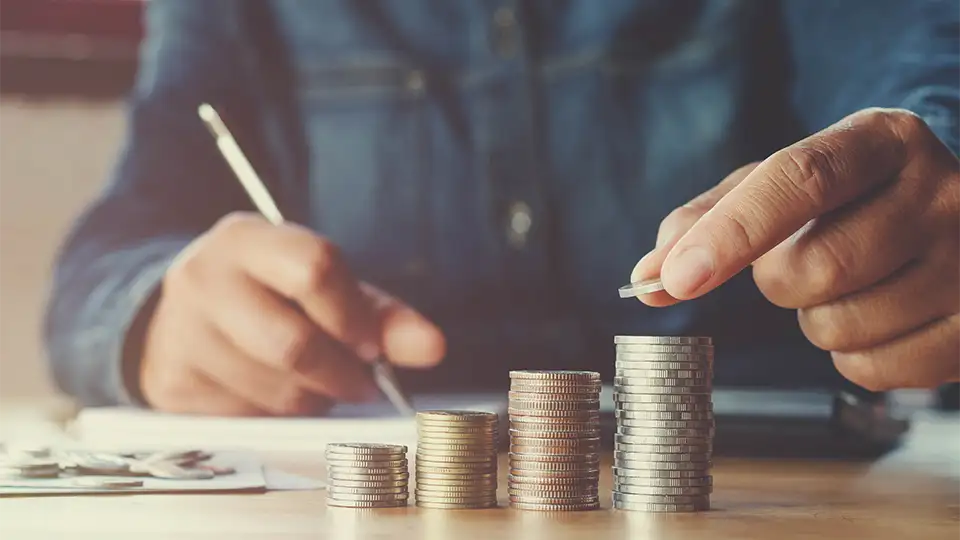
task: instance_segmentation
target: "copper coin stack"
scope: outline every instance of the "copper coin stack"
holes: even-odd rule
[[[332,443],[327,445],[325,456],[328,466],[327,505],[332,506],[359,508],[378,508],[407,506],[409,473],[406,455],[407,447],[403,445],[360,443]]]
[[[499,436],[498,414],[489,412],[449,410],[423,411],[417,413],[418,445],[416,456],[416,505],[420,507],[450,509],[469,509],[497,507],[497,453]]]
[[[510,443],[508,489],[511,507],[526,510],[557,511],[591,510],[599,508],[599,453],[600,445],[599,400],[601,385],[599,373],[588,371],[510,371],[511,387],[509,398]]]
[[[712,445],[715,426],[712,400],[713,344],[709,337],[615,336],[616,368],[614,384],[617,427],[615,438],[613,504],[616,509],[650,512],[693,512],[709,509],[713,483],[711,472]]]

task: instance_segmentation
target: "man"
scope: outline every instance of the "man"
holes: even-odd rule
[[[58,384],[87,404],[135,403],[170,411],[229,415],[316,414],[338,400],[367,400],[375,390],[363,364],[380,353],[398,366],[411,389],[504,385],[510,368],[586,368],[612,372],[612,334],[714,335],[718,385],[833,386],[841,376],[867,390],[934,386],[960,378],[958,107],[958,15],[951,1],[775,2],[617,0],[523,1],[155,1],[150,3],[141,70],[132,98],[128,139],[112,183],[79,222],[63,250],[48,315],[47,341]],[[195,113],[203,101],[219,110],[292,224],[276,227],[257,216]],[[617,299],[616,287],[660,274],[666,290],[634,302]]]

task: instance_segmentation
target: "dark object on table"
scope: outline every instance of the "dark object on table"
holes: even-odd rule
[[[937,391],[937,408],[946,411],[955,411],[960,410],[960,383],[949,383],[941,386]]]

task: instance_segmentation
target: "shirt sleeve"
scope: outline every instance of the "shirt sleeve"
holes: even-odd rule
[[[136,385],[143,321],[148,319],[165,271],[182,248],[230,211],[251,209],[251,205],[218,152],[212,138],[196,114],[199,103],[208,102],[218,109],[246,152],[256,158],[260,150],[259,141],[243,134],[256,133],[257,101],[250,91],[239,41],[239,3],[226,0],[191,1],[157,0],[150,2],[145,15],[146,36],[141,50],[139,74],[129,102],[126,139],[110,182],[77,221],[58,254],[52,289],[45,315],[44,338],[54,380],[59,387],[83,405],[143,404]]]
[[[824,128],[856,110],[875,106],[907,109],[920,115],[942,141],[956,154],[960,153],[960,13],[954,0],[872,0],[868,1],[840,0],[824,1],[784,0],[782,4],[787,43],[791,53],[793,79],[792,98],[798,119],[808,134]]]

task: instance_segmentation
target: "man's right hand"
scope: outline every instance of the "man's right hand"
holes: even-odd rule
[[[363,401],[377,394],[366,363],[382,352],[390,362],[403,367],[424,368],[437,364],[445,353],[445,340],[440,330],[415,310],[354,278],[333,244],[299,225],[273,225],[257,215],[236,213],[226,217],[182,252],[165,274],[158,304],[146,329],[139,376],[140,389],[149,405],[163,411],[220,415],[295,415],[322,412],[334,401]]]

